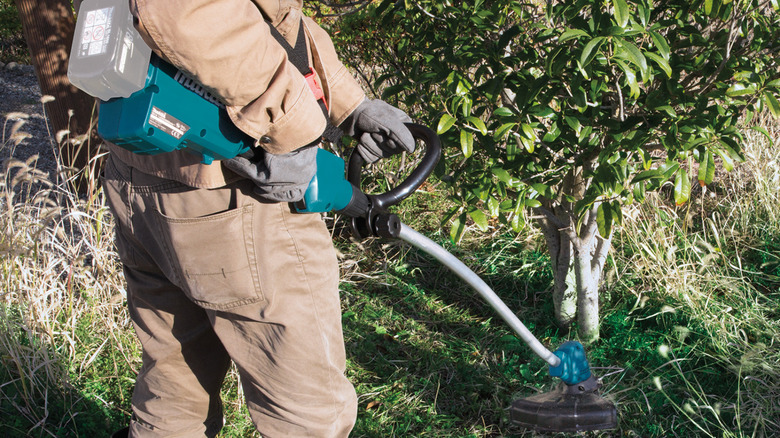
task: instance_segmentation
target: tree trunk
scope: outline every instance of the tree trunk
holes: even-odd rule
[[[578,331],[581,341],[588,343],[599,339],[599,284],[608,252],[611,246],[611,239],[599,237],[597,223],[597,203],[590,211],[586,212],[582,222],[575,216],[574,205],[561,196],[555,206],[551,203],[542,207],[543,216],[539,222],[548,245],[554,274],[554,288],[553,295],[556,322],[559,326],[568,328],[576,318],[578,322]],[[575,169],[564,178],[560,191],[576,199],[582,199],[586,191],[588,181],[584,178],[582,169]]]
[[[579,238],[575,245],[574,267],[577,286],[578,331],[581,342],[590,343],[597,340],[600,336],[599,297],[599,289],[602,273],[611,244],[611,236],[603,239],[599,234],[596,220],[598,203],[586,215]]]
[[[573,267],[571,259],[572,251],[572,243],[568,236],[559,229],[558,224],[551,220],[541,219],[540,224],[547,243],[551,259],[554,279],[553,286],[553,292],[554,314],[557,326],[568,329],[576,318],[577,302],[577,291]]]
[[[75,182],[80,192],[85,193],[93,191],[100,165],[93,159],[99,150],[100,140],[95,131],[95,99],[71,85],[67,77],[69,54],[75,27],[75,20],[70,0],[15,0],[42,94],[55,98],[45,103],[45,109],[53,132],[58,140],[63,132],[67,132],[69,141],[60,142],[60,160],[63,165],[82,172]]]

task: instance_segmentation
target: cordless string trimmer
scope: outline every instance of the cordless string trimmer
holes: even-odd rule
[[[434,242],[401,222],[388,208],[400,202],[413,193],[431,174],[440,156],[441,148],[438,137],[428,128],[414,124],[407,124],[415,138],[426,143],[426,152],[419,165],[403,183],[388,192],[380,195],[366,195],[359,189],[363,163],[359,154],[353,153],[350,159],[348,175],[345,179],[345,163],[341,158],[323,149],[318,150],[316,174],[310,183],[303,200],[295,205],[300,213],[334,211],[351,217],[353,232],[358,239],[373,236],[402,239],[437,259],[469,284],[484,298],[531,349],[549,365],[549,374],[563,381],[554,391],[514,401],[510,409],[512,423],[525,427],[548,431],[577,431],[614,428],[617,422],[616,406],[598,395],[598,383],[587,362],[583,346],[577,342],[566,342],[553,353],[542,345],[483,280],[460,261]],[[159,58],[152,55],[144,87],[127,97],[116,98],[101,102],[97,131],[106,140],[139,154],[152,155],[181,149],[200,154],[204,163],[208,164],[215,160],[228,159],[247,152],[255,142],[231,123],[224,108],[199,85]]]
[[[349,212],[352,216],[352,228],[354,236],[361,239],[371,236],[401,239],[432,256],[474,288],[480,295],[533,351],[548,364],[550,376],[561,378],[562,382],[551,392],[536,395],[514,401],[509,410],[512,424],[543,431],[576,431],[609,429],[617,426],[617,414],[615,405],[598,395],[599,381],[591,371],[582,345],[575,341],[565,342],[553,353],[538,340],[485,282],[462,262],[439,245],[400,221],[397,215],[388,212],[388,207],[397,204],[413,193],[431,174],[440,156],[441,150],[440,141],[433,131],[421,125],[406,124],[414,137],[426,144],[426,152],[420,163],[403,182],[389,192],[378,195],[365,195],[359,190],[363,161],[359,154],[352,153],[348,169],[349,186],[343,179],[343,160],[333,160],[333,167],[328,170],[318,168],[318,172],[297,209],[302,212],[326,212],[334,209]],[[339,204],[328,200],[341,198]]]

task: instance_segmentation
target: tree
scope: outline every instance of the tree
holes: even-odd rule
[[[78,191],[91,193],[95,187],[89,187],[87,183],[94,183],[98,179],[86,175],[86,173],[97,173],[99,165],[89,166],[91,160],[96,156],[100,141],[94,128],[96,118],[93,112],[95,105],[95,99],[74,87],[67,79],[69,55],[75,27],[75,19],[71,0],[15,0],[16,4],[42,94],[55,99],[46,101],[45,106],[54,134],[65,131],[73,141],[62,143],[60,159],[65,166],[72,167],[79,171],[88,170],[77,182]],[[77,8],[81,0],[75,0]]]
[[[729,170],[742,159],[740,123],[749,123],[754,113],[766,110],[779,117],[780,66],[780,28],[778,0],[630,1],[625,0],[549,2],[544,7],[510,0],[420,1],[394,2],[389,0],[368,7],[362,15],[341,22],[340,46],[359,47],[350,56],[371,56],[354,64],[382,66],[374,82],[383,85],[385,98],[396,97],[435,126],[448,148],[446,172],[440,177],[451,185],[456,207],[447,215],[453,240],[459,240],[469,220],[485,232],[491,219],[520,231],[530,218],[537,221],[546,238],[554,272],[555,317],[560,326],[569,326],[576,318],[581,339],[587,342],[598,338],[598,290],[614,227],[621,223],[623,206],[643,199],[648,192],[670,183],[676,203],[683,204],[689,200],[693,178],[703,186],[712,183],[717,165]]]

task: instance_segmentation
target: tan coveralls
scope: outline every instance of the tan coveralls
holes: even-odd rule
[[[356,394],[344,373],[346,363],[340,315],[337,260],[329,234],[319,215],[292,213],[288,204],[260,202],[253,194],[253,183],[227,171],[219,162],[204,166],[194,154],[178,152],[148,157],[135,155],[110,144],[111,155],[106,167],[104,188],[117,221],[117,245],[128,286],[128,307],[143,350],[143,362],[134,391],[131,437],[191,437],[216,435],[224,423],[218,391],[232,359],[238,368],[252,420],[264,437],[348,436],[356,417]],[[326,126],[324,115],[300,72],[287,59],[286,52],[269,33],[268,20],[293,44],[301,18],[301,0],[129,0],[139,30],[154,51],[196,79],[225,102],[232,121],[271,153],[286,153],[316,140]],[[364,93],[337,58],[331,40],[311,19],[303,18],[311,59],[326,94],[332,123],[338,125],[364,100]]]

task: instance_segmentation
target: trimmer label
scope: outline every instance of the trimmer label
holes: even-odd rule
[[[114,6],[102,9],[87,11],[84,20],[84,25],[82,33],[80,36],[80,46],[78,55],[82,57],[99,55],[107,52],[112,29],[112,19],[114,12]]]
[[[190,129],[190,127],[174,117],[158,108],[159,107],[153,107],[148,121],[150,125],[172,136],[178,140]]]

